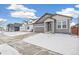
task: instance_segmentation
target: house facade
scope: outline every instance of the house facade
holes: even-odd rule
[[[21,27],[20,25],[20,31],[27,31],[27,26],[28,24],[27,23],[23,23]]]
[[[20,31],[28,32],[33,31],[33,24],[31,23],[23,23],[21,27],[20,26]]]
[[[70,33],[71,32],[70,29],[70,22],[71,24],[72,17],[67,16],[58,14],[54,14],[46,13],[41,17],[34,23],[33,24],[33,31],[36,32],[45,32],[58,33]]]
[[[23,25],[19,23],[15,23],[13,24],[8,24],[7,27],[7,31],[13,32],[14,31],[20,31],[20,26],[21,26]]]

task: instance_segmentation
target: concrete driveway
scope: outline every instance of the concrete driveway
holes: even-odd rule
[[[79,55],[79,38],[76,36],[71,35],[67,34],[59,34],[55,33],[57,34],[51,34],[42,33],[35,35],[28,38],[23,39],[24,42],[36,45],[50,50],[53,51],[57,52],[61,54],[70,55]]]
[[[3,34],[5,33],[1,34],[0,35],[0,51],[1,55],[15,55],[19,54],[24,55],[61,55],[59,53],[49,50],[39,46],[28,43],[25,42],[21,39],[27,38],[32,36],[33,38],[33,36],[38,34],[34,33],[30,32],[32,33],[28,32],[30,33],[26,32],[28,33],[24,32],[26,33],[20,32],[5,32],[6,35]],[[15,35],[15,34],[19,34],[20,35]],[[10,34],[11,34],[11,35],[10,36]],[[6,51],[7,51],[7,52],[6,53]]]

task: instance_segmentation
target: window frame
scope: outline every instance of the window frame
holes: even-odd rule
[[[68,23],[67,25],[68,21],[67,20],[57,20],[56,25],[57,25],[56,28],[59,29],[67,29],[68,27]],[[63,24],[64,26],[63,22],[65,21],[66,23],[66,28],[63,28]],[[61,22],[61,28],[58,28],[58,22]]]

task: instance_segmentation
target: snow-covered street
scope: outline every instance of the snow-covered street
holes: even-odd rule
[[[67,55],[65,54],[70,55],[76,55],[74,54],[78,55],[79,53],[79,38],[76,36],[71,35],[67,34],[59,34],[55,33],[57,34],[51,34],[41,33],[36,35],[35,35],[28,38],[23,39],[24,42],[33,44],[47,49],[57,52],[61,54],[63,54]]]
[[[3,32],[4,35],[9,36],[16,36],[26,34],[31,33],[29,32]]]

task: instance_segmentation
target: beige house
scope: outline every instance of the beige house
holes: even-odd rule
[[[33,23],[34,21],[26,23],[25,24],[24,22],[20,28],[20,31],[32,32],[33,30]]]
[[[23,23],[21,27],[20,26],[20,31],[27,31],[27,26],[28,24],[27,23]]]
[[[72,18],[72,17],[58,14],[54,14],[46,13],[41,17],[34,23],[33,24],[33,31],[36,32],[45,32],[58,33],[70,33],[70,25]]]

